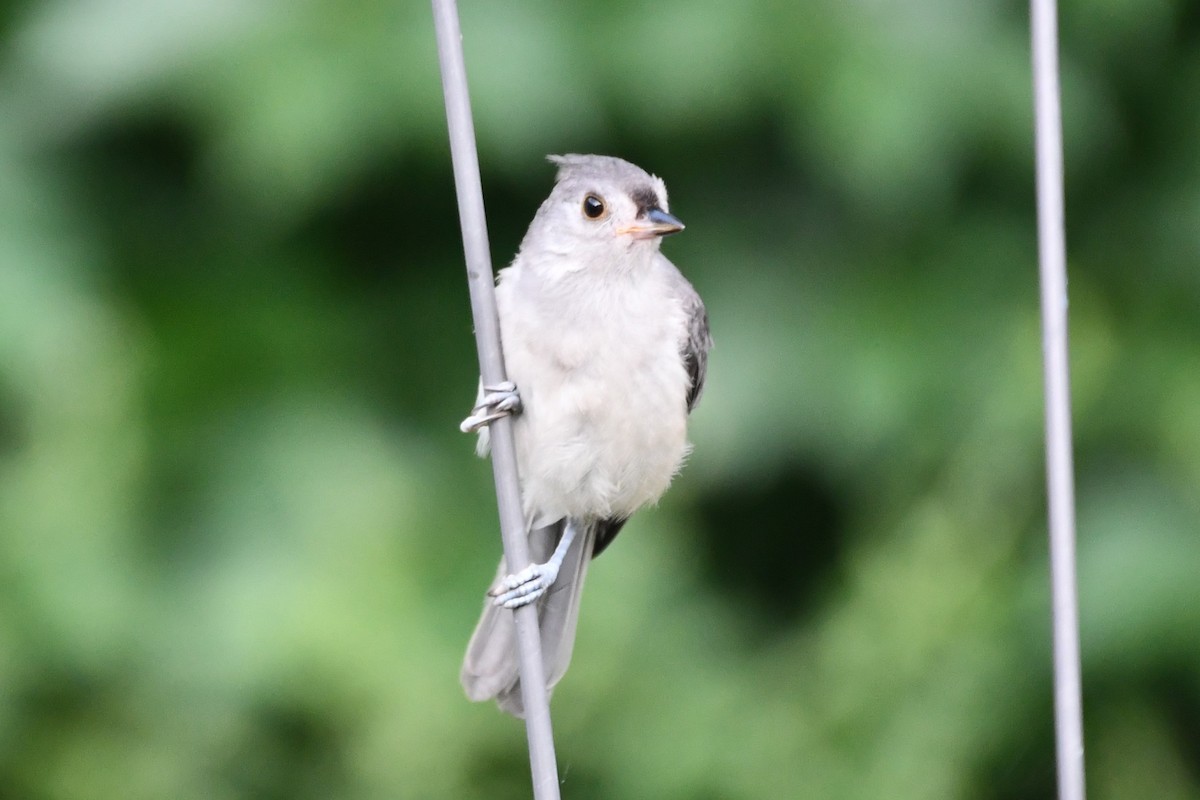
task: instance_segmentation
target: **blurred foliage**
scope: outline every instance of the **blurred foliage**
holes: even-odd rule
[[[499,551],[489,469],[455,427],[474,395],[474,356],[430,11],[423,3],[58,1],[0,3],[0,798],[515,798],[529,795],[522,726],[461,696],[456,669]],[[1050,799],[1054,783],[1026,5],[1009,1],[541,3],[465,3],[461,9],[495,258],[505,263],[552,179],[545,152],[620,154],[665,177],[688,232],[665,246],[707,299],[717,342],[691,463],[659,509],[641,513],[592,571],[574,665],[553,700],[565,797]],[[1200,798],[1200,127],[1200,5],[1184,0],[1064,0],[1062,22],[1086,722],[1091,798]]]

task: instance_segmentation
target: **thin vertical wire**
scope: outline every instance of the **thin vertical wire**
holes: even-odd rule
[[[505,376],[477,153],[468,92],[460,26],[455,0],[432,0],[451,149],[481,377],[486,385],[501,383]],[[515,610],[519,667],[535,800],[559,800],[559,785],[535,603]],[[524,517],[521,506],[511,419],[504,417],[491,423],[491,452],[501,530],[507,564],[520,566],[530,563]]]
[[[1061,114],[1056,0],[1031,0],[1036,146],[1038,223],[1045,396],[1046,453],[1052,590],[1058,787],[1060,800],[1085,800],[1081,685],[1075,559],[1075,512],[1068,351],[1066,261]]]

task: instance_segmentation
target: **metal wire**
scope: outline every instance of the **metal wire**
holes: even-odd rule
[[[1052,589],[1058,786],[1060,800],[1085,800],[1082,718],[1081,679],[1075,563],[1075,512],[1068,352],[1066,260],[1061,117],[1057,33],[1057,10],[1055,0],[1031,0],[1031,27],[1035,112],[1038,221],[1045,397],[1046,454]]]
[[[504,368],[477,152],[469,99],[459,20],[455,0],[432,0],[448,126],[481,377],[488,386],[505,381]],[[559,800],[559,784],[535,603],[515,610],[520,674],[535,800]],[[491,424],[491,454],[506,564],[522,566],[530,562],[524,517],[521,506],[511,419],[502,417]]]

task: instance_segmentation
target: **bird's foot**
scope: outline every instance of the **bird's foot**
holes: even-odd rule
[[[533,602],[546,593],[554,585],[567,553],[575,540],[581,524],[575,519],[566,519],[562,535],[549,559],[544,563],[534,563],[517,573],[508,575],[488,592],[496,606],[512,609],[518,608]]]
[[[488,593],[495,605],[504,608],[515,609],[533,602],[543,595],[556,581],[561,563],[553,558],[544,564],[532,564],[517,573],[508,575],[495,587],[491,589]]]
[[[483,386],[483,396],[480,403],[473,408],[471,413],[459,426],[464,433],[474,432],[501,417],[520,413],[521,399],[515,384],[509,380],[492,386]]]

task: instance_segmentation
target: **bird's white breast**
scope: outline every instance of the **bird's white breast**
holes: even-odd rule
[[[680,302],[661,275],[647,269],[636,275],[596,281],[584,291],[551,291],[514,267],[507,271],[496,291],[507,370],[522,396],[524,410],[514,424],[526,515],[536,524],[545,524],[565,516],[605,518],[624,517],[661,496],[686,457],[686,396],[690,381],[680,353],[687,322]]]

